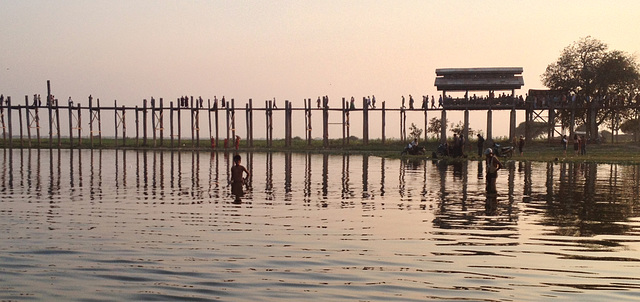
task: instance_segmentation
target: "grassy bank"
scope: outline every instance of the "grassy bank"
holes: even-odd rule
[[[571,143],[565,155],[559,142],[555,143],[549,143],[545,141],[534,141],[525,146],[523,155],[515,154],[509,159],[525,161],[585,161],[607,163],[617,163],[640,164],[640,143],[632,142],[587,145],[587,155],[578,155],[574,153]],[[345,153],[368,154],[390,158],[403,158],[400,153],[406,145],[406,142],[391,139],[384,142],[378,139],[372,140],[366,146],[360,139],[353,139],[347,144],[343,144],[342,138],[329,140],[329,146],[325,148],[321,140],[313,140],[310,145],[303,139],[294,139],[290,147],[285,147],[285,140],[274,140],[272,146],[268,148],[266,140],[254,140],[254,146],[249,148],[246,141],[240,141],[239,151],[255,151],[260,152],[281,151],[329,153]],[[146,146],[142,140],[126,139],[123,146],[123,139],[103,138],[101,144],[96,138],[93,142],[93,149],[169,150],[187,150],[208,151],[213,150],[209,139],[196,142],[189,140],[181,140],[180,145],[175,139],[172,146],[171,141],[165,138],[161,144],[159,140],[146,140]],[[84,137],[80,146],[75,138],[72,145],[68,138],[61,138],[60,144],[56,138],[52,142],[52,148],[70,149],[70,147],[84,149],[92,148],[90,140]],[[430,158],[432,151],[436,150],[438,143],[435,139],[420,143],[425,147],[427,155],[421,156],[404,156],[415,158]],[[466,159],[473,160],[478,160],[476,145],[472,140],[465,149]],[[31,148],[49,149],[49,138],[41,140],[39,145],[35,140],[31,141]],[[29,142],[14,138],[12,144],[13,148],[29,148]],[[221,139],[215,149],[216,151],[235,150],[231,144],[226,150]],[[8,140],[0,140],[0,148],[9,148]],[[465,160],[463,159],[449,159],[453,160]],[[505,146],[510,144],[504,142]]]

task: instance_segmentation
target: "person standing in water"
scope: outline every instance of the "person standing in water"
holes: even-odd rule
[[[235,202],[239,202],[244,194],[243,187],[250,175],[249,171],[245,167],[241,165],[241,156],[237,154],[233,157],[234,165],[231,169],[231,180],[232,194],[235,195]],[[244,173],[248,174],[245,179]]]
[[[497,175],[497,171],[503,167],[502,163],[498,159],[493,153],[493,149],[489,148],[485,150],[486,162],[486,192],[489,194],[493,194],[497,193],[496,185]]]

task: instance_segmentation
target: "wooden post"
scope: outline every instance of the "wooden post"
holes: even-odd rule
[[[226,134],[226,146],[224,147],[229,147],[230,142],[231,144],[230,135],[230,123],[231,125],[230,116],[230,106],[229,104],[225,104],[225,110]]]
[[[329,132],[328,127],[329,111],[328,100],[325,100],[323,108],[323,147],[326,148],[329,146],[329,138],[328,140]]]
[[[211,111],[211,103],[209,98],[207,101],[207,110],[208,120],[209,132],[210,136],[209,137],[210,141],[213,141],[212,128]]]
[[[177,124],[178,148],[182,147],[181,146],[181,112],[182,106],[179,105],[177,109]]]
[[[346,100],[343,96],[342,101],[342,145],[344,148],[348,141],[347,134],[347,127],[348,120],[347,122],[348,116],[348,110],[346,106],[348,106],[348,104],[346,104]]]
[[[487,140],[492,139],[492,111],[490,108],[487,113]]]
[[[7,101],[6,99],[7,105],[7,111],[8,129],[9,147],[12,148],[13,146],[13,139],[12,124],[12,120],[11,115],[12,117],[11,110],[11,97],[7,97]]]
[[[510,119],[509,136],[509,140],[512,141],[516,136],[516,112],[515,108],[512,108],[510,112]]]
[[[152,96],[151,99],[151,112],[152,126],[152,130],[153,146],[155,147],[157,146],[156,133],[156,115],[155,100]]]
[[[229,141],[229,144],[234,145],[236,145],[234,143],[236,136],[236,132],[235,127],[236,129],[235,118],[235,102],[233,98],[231,100],[230,110],[231,126],[231,130],[232,136]]]
[[[77,104],[77,113],[78,139],[78,148],[80,149],[82,144],[82,140],[81,131],[82,129],[81,124],[82,126],[81,119],[81,105],[79,104]]]
[[[170,145],[172,149],[174,146],[174,126],[173,113],[174,109],[173,102],[170,102],[170,141]]]
[[[19,105],[18,106],[19,121],[20,131],[20,148],[23,148],[24,146],[23,133],[23,126],[22,111]],[[25,98],[28,102],[28,96],[25,96]]]
[[[160,138],[159,137],[160,142],[160,146],[163,146],[163,137],[164,123],[163,125],[164,117],[163,98],[160,98],[159,101],[160,102],[159,109],[159,126],[160,126],[159,130],[159,134]]]
[[[69,148],[72,149],[73,147],[73,124],[72,119],[73,121],[72,106],[71,101],[69,101],[68,104],[68,113],[69,117],[68,121],[69,129]]]
[[[56,106],[55,110],[56,116],[56,124],[58,147],[59,149],[61,146],[61,137],[60,124],[59,107],[58,101],[57,99],[55,100]]]
[[[122,122],[121,120],[122,126],[122,146],[125,147],[126,145],[126,114],[125,105],[122,105],[122,111],[121,116]]]
[[[145,98],[143,101],[143,120],[142,124],[143,134],[143,146],[147,147],[147,101]]]
[[[194,119],[194,115],[193,96],[191,96],[190,99],[189,106],[190,110],[191,134],[191,147],[194,148],[195,144],[195,138]]]
[[[463,131],[462,136],[464,140],[465,144],[467,144],[467,146],[469,146],[468,141],[469,137],[469,110],[467,109],[465,109],[464,114],[464,127]]]
[[[26,118],[27,130],[28,144],[28,148],[30,148],[32,147],[31,140],[31,130],[30,113],[28,96],[25,96],[25,104]],[[36,100],[34,96],[34,102],[37,102],[37,98]]]
[[[384,100],[382,103],[382,111],[381,115],[382,123],[382,144],[385,144],[386,140],[385,130],[386,124],[386,111],[385,107],[386,103]]]
[[[89,124],[90,136],[90,146],[92,150],[93,148],[93,113],[92,102],[92,98],[90,95],[89,100],[89,116],[90,120]]]
[[[216,149],[219,145],[219,116],[218,111],[219,105],[217,99],[218,98],[214,98],[214,107],[215,127],[215,141]]]
[[[51,100],[50,92],[47,100],[47,104],[49,115],[49,148],[52,149],[53,143],[53,100]],[[48,91],[49,89],[49,81],[47,81]]]
[[[248,129],[248,133],[249,147],[253,148],[253,116],[252,99],[249,99],[249,113],[247,118],[248,120],[248,124],[247,126],[249,130]]]
[[[424,141],[426,144],[427,140],[427,136],[428,120],[428,116],[427,111],[428,106],[426,102],[425,104],[424,111]],[[427,96],[427,100],[428,102],[428,98]]]
[[[368,108],[368,104],[367,99],[363,98],[363,143],[368,146],[369,136],[369,127]]]
[[[102,146],[102,142],[101,121],[101,114],[100,101],[101,100],[97,99],[97,108],[98,126],[98,131],[99,145]]]
[[[440,143],[442,143],[442,144],[446,143],[447,138],[446,133],[447,135],[447,127],[446,110],[442,109],[441,112],[441,134]]]
[[[195,143],[197,148],[198,147],[199,149],[200,143],[200,136],[199,119],[200,111],[198,108],[199,101],[197,100],[196,99],[195,112],[195,125],[196,139]],[[232,102],[233,104],[233,99]]]
[[[117,100],[114,100],[114,126],[115,130],[114,133],[115,137],[114,142],[114,148],[117,148],[118,144],[118,129],[119,119],[117,109]]]
[[[287,146],[291,148],[292,142],[292,104],[288,100],[285,103],[286,112],[285,110],[286,117],[285,115],[286,127],[286,136]]]
[[[39,110],[39,106],[37,106],[33,109],[35,110],[35,115],[34,115],[36,126],[36,130],[37,142],[39,148],[41,143],[40,134],[40,129]]]
[[[400,140],[404,142],[405,140],[406,142],[406,137],[405,135],[406,131],[404,122],[406,121],[405,112],[405,111],[404,107],[401,107],[400,110]]]
[[[49,115],[49,146],[50,150],[52,148],[53,138],[53,120],[52,111],[53,101],[52,97],[51,92],[50,80],[47,80],[47,104]]]
[[[141,146],[139,144],[139,109],[137,105],[135,107],[135,115],[136,133],[136,147],[137,147]]]
[[[308,123],[306,127],[307,128],[306,131],[308,133],[308,137],[307,142],[308,146],[311,146],[312,142],[312,118],[311,101],[312,101],[310,97],[307,102],[308,102],[308,107],[307,105],[308,111]]]

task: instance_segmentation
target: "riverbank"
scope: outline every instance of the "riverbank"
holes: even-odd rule
[[[285,140],[273,140],[272,146],[268,146],[266,140],[254,140],[253,147],[247,146],[246,141],[241,141],[237,150],[243,152],[278,152],[283,151],[325,153],[344,153],[367,154],[388,158],[431,158],[431,154],[437,147],[439,143],[434,139],[420,144],[425,147],[426,154],[418,156],[403,156],[399,154],[407,144],[401,140],[387,139],[384,143],[380,140],[369,140],[369,144],[365,145],[358,139],[351,139],[348,143],[338,139],[329,140],[329,147],[324,148],[322,140],[313,140],[309,145],[307,141],[300,139],[293,139],[290,147],[285,146]],[[222,152],[226,151],[231,152],[236,151],[235,146],[230,145],[225,148],[222,139],[213,148],[210,140],[193,141],[189,140],[183,140],[178,144],[177,139],[173,143],[166,139],[162,141],[156,140],[138,141],[128,138],[123,143],[122,139],[104,138],[100,141],[94,138],[93,147],[90,140],[85,138],[80,143],[75,138],[72,144],[68,138],[54,139],[50,144],[48,139],[42,139],[39,144],[35,142],[28,143],[14,138],[10,146],[7,140],[0,140],[0,148],[69,149],[113,149],[136,150],[217,151]],[[588,145],[586,155],[581,155],[574,153],[573,146],[569,145],[565,156],[560,143],[551,144],[546,141],[533,141],[525,146],[523,155],[517,154],[517,149],[513,156],[505,160],[532,161],[581,161],[605,163],[640,164],[640,143],[634,142],[626,142]],[[474,141],[465,147],[466,158],[443,158],[447,160],[475,160],[479,159]]]

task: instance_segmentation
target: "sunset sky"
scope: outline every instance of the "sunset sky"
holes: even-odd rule
[[[529,88],[543,88],[540,77],[547,65],[555,61],[564,47],[583,37],[590,35],[608,44],[610,48],[637,55],[640,50],[640,1],[299,1],[26,1],[0,0],[0,93],[24,101],[24,95],[46,94],[46,81],[51,80],[53,95],[65,101],[70,97],[85,104],[88,94],[109,102],[116,100],[121,104],[135,105],[152,96],[174,101],[182,95],[235,98],[237,107],[243,107],[250,97],[259,104],[275,97],[281,105],[286,99],[301,107],[303,99],[327,95],[336,106],[342,97],[360,99],[373,93],[378,101],[387,101],[387,107],[398,107],[402,96],[413,95],[419,103],[422,95],[438,95],[434,83],[436,68],[467,67],[523,67],[525,86],[516,94],[524,94]],[[484,129],[482,116],[473,114],[472,128]],[[421,124],[421,115],[414,115],[415,123]],[[493,132],[505,135],[502,128]]]

